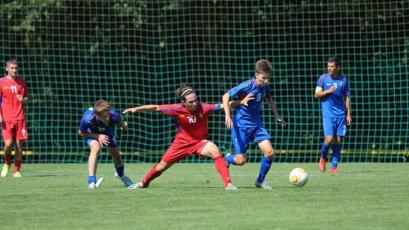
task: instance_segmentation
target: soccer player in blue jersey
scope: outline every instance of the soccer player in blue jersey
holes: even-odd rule
[[[321,99],[324,134],[325,139],[322,145],[319,166],[321,172],[325,172],[326,168],[327,154],[332,144],[332,156],[331,173],[338,173],[338,163],[340,160],[340,155],[342,146],[341,144],[346,132],[346,126],[350,125],[352,121],[351,114],[350,95],[350,91],[347,78],[340,70],[340,61],[335,57],[330,57],[327,62],[327,72],[319,77],[315,91],[315,98]]]
[[[272,68],[271,64],[268,60],[260,59],[256,64],[255,77],[244,82],[225,93],[222,98],[225,112],[225,123],[227,128],[231,129],[233,145],[235,150],[235,154],[228,153],[225,157],[226,163],[240,166],[245,164],[247,160],[247,149],[250,142],[257,143],[259,148],[264,155],[261,161],[261,165],[258,177],[255,183],[256,188],[271,189],[271,186],[265,183],[265,178],[271,166],[273,160],[274,152],[272,145],[270,141],[271,137],[263,126],[260,114],[261,105],[264,98],[271,108],[275,116],[275,120],[281,123],[282,127],[286,127],[286,122],[278,113],[275,103],[271,97],[268,84],[272,74]],[[240,100],[248,95],[252,95],[252,99],[247,104],[241,105],[237,108],[233,121],[231,117],[229,106],[230,97],[238,96]]]
[[[97,182],[96,178],[97,162],[100,150],[106,146],[110,154],[115,167],[115,176],[122,180],[122,181],[126,187],[132,185],[132,181],[128,177],[124,175],[124,164],[114,137],[115,126],[120,126],[123,130],[127,130],[127,123],[123,121],[119,112],[111,108],[111,106],[106,100],[98,100],[93,107],[88,109],[84,114],[79,127],[78,133],[80,136],[85,138],[85,142],[90,146],[90,155],[88,161],[88,189],[94,189],[98,187],[104,178],[100,178]]]

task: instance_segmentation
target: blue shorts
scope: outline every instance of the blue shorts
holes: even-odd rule
[[[109,141],[108,145],[102,145],[103,147],[107,147],[107,146],[111,148],[117,148],[118,146],[114,138],[109,138]],[[97,140],[93,138],[85,138],[85,141],[89,146],[91,142],[95,140],[96,142]]]
[[[346,134],[346,118],[344,117],[338,118],[324,117],[323,120],[324,136],[334,136],[335,133],[337,136],[344,137]]]
[[[259,141],[268,140],[272,137],[268,134],[267,130],[261,127],[249,127],[244,128],[233,126],[232,129],[232,138],[235,151],[238,154],[243,154],[247,153],[248,144],[251,142],[256,143],[261,142]]]

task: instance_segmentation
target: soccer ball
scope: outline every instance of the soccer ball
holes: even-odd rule
[[[302,168],[295,168],[290,172],[289,176],[289,180],[290,184],[291,184],[297,187],[300,187],[306,184],[309,178],[308,174],[306,170]]]

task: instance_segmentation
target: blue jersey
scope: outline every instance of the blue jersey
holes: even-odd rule
[[[79,129],[82,133],[99,134],[103,134],[108,136],[110,140],[114,140],[114,127],[122,122],[121,116],[120,113],[112,109],[109,111],[110,115],[110,119],[108,127],[102,122],[97,119],[94,111],[93,108],[89,108],[84,114],[82,120],[81,120]]]
[[[341,117],[345,117],[346,113],[346,107],[344,99],[345,96],[350,96],[350,92],[348,84],[347,77],[341,74],[337,78],[333,78],[328,74],[323,74],[319,79],[317,83],[317,90],[329,90],[332,86],[336,86],[336,90],[332,93],[326,96],[321,99],[322,109],[322,113],[323,117],[330,117],[334,118]]]
[[[249,101],[248,106],[241,105],[237,107],[233,121],[233,125],[240,127],[263,127],[262,121],[260,115],[260,110],[262,102],[265,97],[270,97],[270,93],[268,85],[260,88],[256,84],[255,78],[253,78],[244,82],[237,86],[229,90],[227,93],[232,97],[237,95],[239,100],[243,99],[247,95],[251,93],[254,95],[254,100]]]

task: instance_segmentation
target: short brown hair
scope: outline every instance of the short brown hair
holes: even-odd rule
[[[95,106],[94,104],[93,108],[96,114],[100,114],[105,111],[107,111],[111,109],[111,105],[106,101],[102,99],[101,99],[97,101],[96,100]]]
[[[177,97],[180,97],[184,101],[186,96],[196,92],[190,84],[184,83],[186,84],[183,84],[177,89],[175,93]]]
[[[335,64],[338,68],[340,65],[340,61],[337,57],[333,56],[331,57],[329,57],[327,61],[327,63],[335,63]]]
[[[255,71],[258,74],[266,74],[271,75],[272,73],[272,66],[270,62],[268,60],[264,59],[261,59],[256,62]]]

